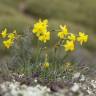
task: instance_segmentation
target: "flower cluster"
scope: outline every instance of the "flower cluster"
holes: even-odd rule
[[[77,36],[74,34],[69,32],[67,27],[65,24],[64,26],[60,25],[60,30],[57,35],[61,42],[62,40],[63,43],[59,45],[63,46],[65,49],[65,51],[74,51],[76,43],[77,42],[81,43],[80,44],[81,46],[84,42],[85,44],[88,40],[88,35],[84,34],[86,33],[80,32],[79,33]],[[38,37],[38,40],[43,41],[41,42],[46,43],[49,39],[50,41],[50,33],[51,32],[47,31],[48,24],[48,20],[42,20],[44,21],[39,20],[36,24],[35,22],[32,32]]]
[[[47,31],[48,24],[48,20],[42,20],[44,21],[39,20],[35,25],[34,23],[34,27],[32,31],[38,38],[40,41],[46,43],[49,39],[50,41],[50,33],[51,32]]]
[[[6,27],[1,33],[0,36],[3,40],[3,44],[6,48],[10,48],[13,44],[16,37],[16,30],[15,30],[11,33],[8,34]]]
[[[86,33],[80,32],[79,31],[79,35],[76,36],[75,34],[68,32],[67,26],[65,24],[64,26],[60,25],[60,30],[62,30],[58,32],[58,37],[63,43],[62,44],[64,45],[62,45],[65,49],[65,51],[74,51],[76,43],[76,41],[80,43],[81,46],[82,44],[87,42],[88,38],[88,35],[84,34]]]
[[[60,44],[59,45],[64,47],[65,51],[74,51],[75,47],[76,43],[77,44],[76,42],[79,42],[81,46],[84,42],[85,44],[88,40],[88,35],[84,34],[86,33],[81,32],[80,31],[78,35],[76,35],[74,34],[69,32],[67,27],[65,24],[64,26],[60,25],[60,30],[57,35],[60,41]],[[46,20],[42,20],[40,19],[39,21],[35,23],[33,28],[32,31],[36,36],[38,39],[39,40],[44,43],[45,43],[50,40],[50,32],[48,30],[48,20],[44,19]],[[0,35],[3,40],[3,45],[7,48],[9,48],[13,45],[15,37],[16,37],[16,30],[11,33],[8,34],[6,27],[0,34]]]

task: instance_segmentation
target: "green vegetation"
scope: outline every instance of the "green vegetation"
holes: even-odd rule
[[[94,56],[96,55],[95,49],[96,50],[96,38],[95,34],[96,28],[95,30],[96,24],[95,20],[96,16],[96,0],[0,0],[0,31],[6,27],[7,27],[9,31],[11,31],[15,29],[17,30],[17,33],[22,34],[22,33],[26,34],[27,30],[30,33],[33,26],[33,23],[39,18],[43,18],[41,19],[47,18],[49,21],[49,30],[58,29],[58,25],[62,24],[66,24],[68,25],[71,32],[75,33],[79,31],[81,31],[87,33],[89,36],[89,40],[88,44],[85,45],[85,49],[84,50],[86,50],[85,53],[87,52],[91,55],[87,57],[93,56],[92,57],[93,59],[91,60],[94,60]],[[56,38],[55,37],[57,33],[55,32],[53,32],[54,38],[53,36],[52,40],[49,45],[50,45],[49,51],[48,51],[50,55],[50,60],[51,58],[51,53],[52,55],[51,46],[56,40]],[[9,54],[11,52],[5,52],[5,48],[4,50],[1,46],[0,51],[0,56],[2,56],[7,53]],[[37,53],[38,48],[35,46],[36,48],[36,53],[34,50],[34,55],[32,58],[33,62]],[[37,41],[34,40],[32,45],[37,45]],[[61,52],[59,51],[61,55],[58,59],[62,57],[63,54],[61,49]],[[82,51],[83,49],[83,48],[81,49]],[[26,56],[25,59],[27,59]],[[21,52],[20,49],[19,51]]]

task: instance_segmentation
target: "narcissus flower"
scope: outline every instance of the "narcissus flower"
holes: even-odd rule
[[[6,48],[10,48],[12,46],[13,42],[13,40],[9,39],[8,40],[4,40],[3,43]]]
[[[74,51],[75,47],[74,49],[74,42],[72,41],[67,40],[66,43],[67,44],[64,44],[65,51]]]
[[[45,43],[49,40],[50,40],[50,32],[47,32],[43,34],[44,35],[39,36],[39,40]]]
[[[1,36],[3,38],[5,38],[7,35],[7,29],[6,28],[2,31]]]
[[[88,35],[84,35],[86,34],[82,32],[79,32],[79,36],[77,37],[77,41],[80,42],[81,46],[83,43],[84,41],[86,43],[88,40]]]
[[[37,37],[45,33],[46,31],[47,33],[48,21],[49,20],[45,20],[41,21],[41,18],[35,25],[34,23],[34,27],[32,31],[32,32],[36,34]]]
[[[60,39],[64,39],[65,34],[63,32],[59,32],[58,35],[58,36]]]
[[[3,39],[4,37],[6,40],[3,40],[3,45],[7,48],[9,48],[13,45],[14,41],[15,37],[16,39],[16,30],[11,33],[9,33],[8,35],[7,30],[6,28],[4,31],[3,30],[1,34]],[[6,37],[7,38],[5,38],[5,37]]]
[[[68,30],[65,24],[63,27],[61,24],[60,27],[61,31],[59,33],[58,31],[58,36],[60,39],[64,39],[65,36],[68,35]]]
[[[70,35],[68,37],[69,40],[75,41],[76,40],[76,36],[74,34],[70,33]]]
[[[38,20],[40,21],[35,24],[34,23],[34,27],[32,31],[37,37],[41,42],[46,43],[49,39],[50,41],[50,33],[47,29],[48,25],[48,20],[42,20],[44,21]]]
[[[16,30],[12,32],[14,33],[9,33],[8,36],[9,39],[14,40],[16,36],[16,31]]]

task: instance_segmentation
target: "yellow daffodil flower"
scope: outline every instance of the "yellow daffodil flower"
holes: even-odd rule
[[[40,35],[45,33],[46,31],[47,33],[48,21],[49,20],[42,20],[44,21],[39,20],[39,23],[38,21],[35,25],[34,23],[34,27],[32,31],[32,32],[36,34],[37,37],[41,36]]]
[[[76,36],[74,34],[70,33],[70,35],[68,37],[69,40],[75,41],[76,40]]]
[[[47,32],[43,34],[44,35],[39,36],[39,40],[45,43],[49,40],[50,40],[50,32]]]
[[[64,39],[64,36],[68,35],[68,30],[65,24],[63,27],[61,24],[60,27],[61,31],[59,33],[58,31],[58,36],[60,39]]]
[[[3,43],[6,48],[10,48],[12,46],[13,42],[13,40],[9,39],[8,40],[4,40]]]
[[[66,43],[67,44],[64,44],[65,51],[74,51],[75,47],[74,49],[74,42],[72,41],[67,40]]]
[[[8,38],[14,40],[16,36],[16,29],[13,33],[10,33],[8,34]]]
[[[65,36],[66,35],[68,34],[68,30],[66,25],[62,26],[61,24],[60,27],[60,28],[63,33],[64,31]]]
[[[65,34],[63,32],[59,32],[58,35],[58,36],[60,39],[64,39]]]
[[[1,35],[3,39],[4,38],[7,36],[7,29],[6,28],[2,31]]]
[[[81,46],[83,43],[84,41],[86,43],[88,40],[88,35],[84,35],[86,34],[82,32],[79,32],[79,36],[77,37],[77,41],[80,42]]]

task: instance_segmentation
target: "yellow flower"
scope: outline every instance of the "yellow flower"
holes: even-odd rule
[[[38,37],[40,41],[44,42],[45,44],[49,39],[50,41],[50,32],[47,32],[42,35]]]
[[[69,40],[75,41],[76,40],[76,36],[74,34],[70,33],[70,35],[68,37]]]
[[[65,51],[74,51],[75,47],[74,49],[74,42],[72,41],[68,41],[67,39],[66,44],[64,44]]]
[[[64,39],[64,36],[68,35],[68,30],[65,24],[63,27],[61,24],[60,27],[61,31],[59,33],[58,31],[58,36],[60,39]]]
[[[2,31],[1,35],[3,39],[4,38],[7,36],[7,29],[6,28]]]
[[[40,35],[45,33],[46,31],[47,33],[48,21],[49,20],[42,20],[44,21],[39,20],[39,23],[38,21],[35,25],[34,23],[34,27],[32,31],[32,32],[36,34],[37,37],[40,36]]]
[[[12,33],[8,34],[8,38],[14,40],[16,36],[16,30]]]
[[[43,65],[44,68],[49,68],[49,63],[47,62],[46,61]]]
[[[87,42],[88,40],[88,35],[84,35],[86,34],[82,32],[79,32],[79,36],[77,37],[77,41],[80,42],[81,46],[83,43],[83,42]]]
[[[66,36],[68,34],[68,30],[66,25],[62,26],[61,24],[60,26],[61,32],[63,32]]]
[[[58,35],[58,36],[60,39],[64,39],[64,35],[65,36],[63,32],[59,32]]]
[[[12,46],[13,42],[13,40],[9,39],[8,40],[4,40],[3,43],[6,48],[10,48]]]

